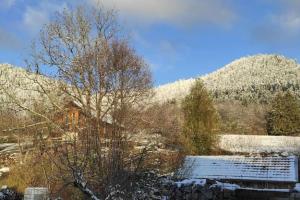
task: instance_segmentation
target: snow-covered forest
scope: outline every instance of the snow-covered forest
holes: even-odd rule
[[[201,77],[214,98],[219,101],[230,100],[237,100],[251,102],[259,102],[266,103],[276,93],[280,91],[288,91],[300,97],[300,65],[295,60],[279,55],[258,54],[258,55],[244,57],[236,60],[216,71],[207,75]],[[168,84],[160,86],[155,89],[156,95],[154,98],[156,102],[165,102],[174,99],[178,100],[187,95],[192,84],[195,82],[195,78],[185,80],[181,80]]]

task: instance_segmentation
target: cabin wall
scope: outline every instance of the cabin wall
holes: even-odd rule
[[[60,113],[56,115],[56,120],[61,126],[65,131],[72,132],[78,132],[78,130],[85,127],[85,117],[81,110],[81,109],[74,105],[70,104],[71,105],[67,105],[64,113]],[[111,124],[104,122],[102,122],[99,132],[100,135],[105,137],[106,136],[111,136],[113,132],[114,128]],[[95,121],[94,120],[95,127],[97,122]]]

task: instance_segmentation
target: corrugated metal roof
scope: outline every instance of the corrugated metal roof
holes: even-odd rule
[[[298,158],[295,156],[282,157],[278,157],[242,156],[187,156],[185,160],[184,166],[181,172],[185,178],[203,178],[225,180],[246,180],[265,181],[288,182],[298,182]]]

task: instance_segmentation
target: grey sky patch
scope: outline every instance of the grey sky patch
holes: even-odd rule
[[[162,40],[159,45],[160,52],[166,55],[168,55],[169,58],[174,58],[178,57],[179,52],[178,51],[178,47],[173,43],[167,40]]]
[[[252,34],[253,34],[255,40],[271,45],[281,46],[286,45],[292,45],[299,40],[300,32],[300,0],[278,0],[276,1],[271,1],[268,3],[277,3],[280,9],[277,11],[265,16],[261,23],[256,26],[253,30]]]
[[[17,37],[17,36],[12,33],[0,28],[0,49],[11,50],[17,50],[22,47],[21,41]]]
[[[146,25],[159,23],[166,23],[175,25],[183,27],[186,26],[192,26],[207,23],[226,27],[231,26],[237,17],[237,16],[229,0],[200,0],[153,0],[149,1],[133,0],[102,0],[103,5],[108,8],[116,8],[120,13],[120,15],[125,16],[129,20],[138,23]],[[89,0],[92,4],[96,5],[100,0]]]
[[[0,3],[0,9],[9,9],[10,8],[15,4],[16,0],[1,0]]]
[[[134,41],[139,44],[145,48],[151,48],[151,46],[152,46],[150,42],[143,37],[141,35],[138,31],[135,30],[131,32],[130,35],[133,41]]]
[[[174,64],[175,63],[183,58],[185,54],[189,49],[189,47],[177,41],[176,42],[171,40],[166,39],[159,41],[158,49],[159,51],[157,52],[165,57],[166,57],[169,62]],[[153,47],[154,49],[156,48],[154,47]]]
[[[282,8],[280,12],[272,15],[271,14],[270,21],[272,24],[276,24],[280,27],[279,28],[283,29],[291,34],[300,33],[300,1],[292,0],[287,0],[283,1],[281,0],[280,3],[280,4]]]
[[[136,32],[132,32],[131,36],[133,37],[131,38],[145,49],[151,49],[153,54],[151,55],[154,55],[156,59],[163,60],[167,61],[168,62],[170,66],[177,62],[176,61],[180,60],[188,49],[188,47],[184,44],[167,39],[162,39],[157,41],[157,43],[152,43],[148,41],[144,38],[137,32],[135,31]],[[156,64],[150,60],[150,65],[153,71],[156,71],[161,70],[161,65]],[[172,69],[169,67],[167,67],[167,69]],[[166,68],[165,65],[164,68]]]

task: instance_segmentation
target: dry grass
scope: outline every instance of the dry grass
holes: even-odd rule
[[[61,181],[52,179],[53,175],[58,173],[58,171],[55,167],[50,160],[45,159],[42,155],[32,154],[28,154],[27,156],[23,157],[22,162],[18,162],[10,167],[10,172],[4,176],[0,180],[0,185],[6,185],[10,188],[14,188],[18,193],[24,193],[26,187],[47,187],[50,189],[50,193],[54,198],[59,196],[66,200],[71,199],[69,200],[84,199],[83,194],[71,185],[65,186]]]

